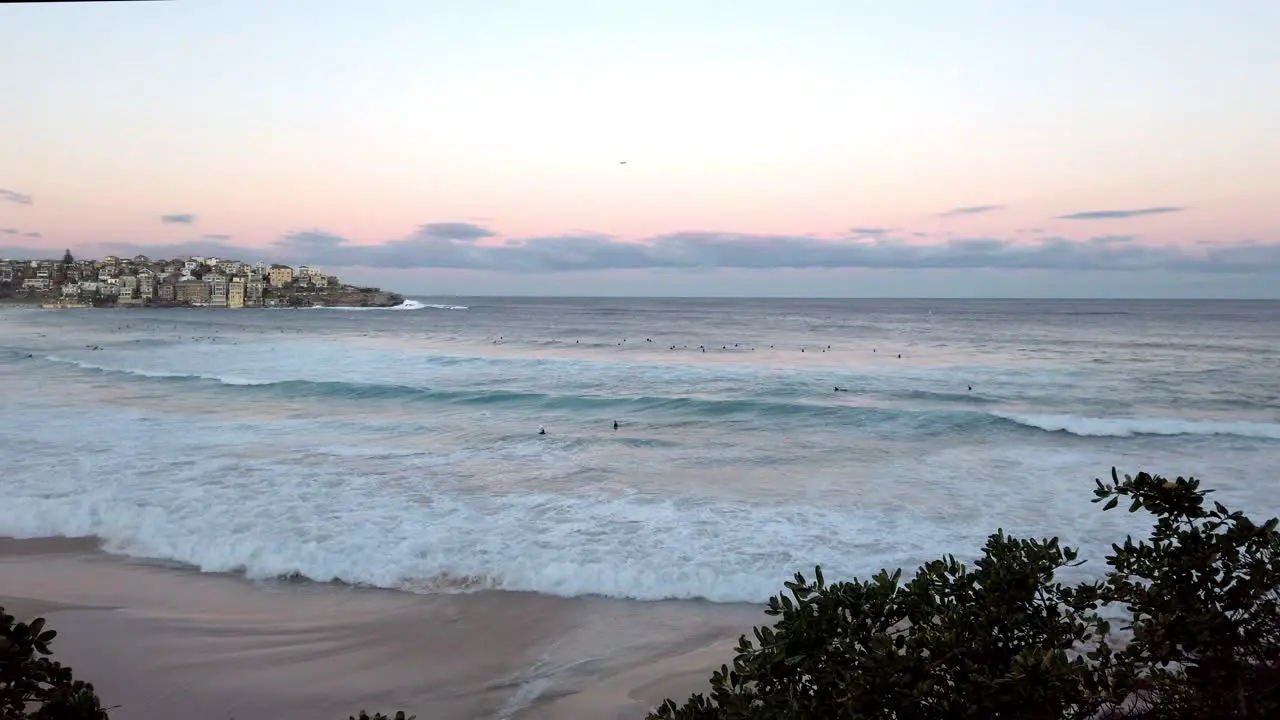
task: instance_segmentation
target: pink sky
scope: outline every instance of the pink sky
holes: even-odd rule
[[[492,0],[466,5],[390,0],[359,6],[231,0],[215,3],[6,6],[0,26],[0,64],[23,70],[10,77],[10,109],[0,115],[0,189],[32,198],[31,204],[0,200],[1,248],[101,248],[116,243],[173,245],[217,234],[244,248],[267,248],[285,234],[315,229],[368,245],[405,238],[425,223],[469,222],[513,238],[593,233],[628,241],[684,231],[836,237],[855,227],[879,227],[912,244],[966,236],[1014,239],[1135,235],[1144,243],[1201,247],[1200,243],[1280,242],[1280,105],[1263,68],[1280,66],[1280,51],[1263,28],[1280,26],[1280,10],[1261,3],[1076,3],[1070,10],[994,0],[965,11],[941,1],[911,8],[811,0],[783,14],[774,3],[746,2],[732,18],[671,1],[620,3],[608,12],[574,0],[550,0],[536,12]],[[1061,220],[1058,215],[1178,207],[1180,211],[1116,219]],[[1002,210],[938,218],[952,208],[1002,205]],[[194,214],[192,224],[161,223],[164,214]]]

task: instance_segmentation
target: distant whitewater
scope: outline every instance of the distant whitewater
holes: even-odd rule
[[[791,574],[820,563],[831,577],[913,565],[946,553],[972,557],[990,531],[1059,536],[1096,560],[1140,518],[1100,512],[1089,500],[1093,479],[1111,468],[1204,476],[1223,501],[1260,516],[1280,513],[1273,474],[1280,457],[1280,303],[576,300],[422,299],[378,312],[275,313],[129,310],[55,314],[2,309],[0,449],[0,536],[101,536],[109,551],[257,578],[291,576],[432,593],[494,588],[562,595],[753,602],[767,598]]]
[[[427,310],[431,309],[442,310],[467,310],[467,306],[440,304],[429,304],[411,299],[407,299],[398,305],[385,307],[345,306],[309,306],[304,309],[323,310],[357,311],[376,310]]]

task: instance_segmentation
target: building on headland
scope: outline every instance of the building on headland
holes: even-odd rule
[[[180,273],[176,272],[169,272],[160,277],[157,284],[155,297],[157,302],[165,304],[170,304],[176,302],[176,290],[178,283],[182,277]]]
[[[308,264],[296,268],[282,264],[197,256],[155,260],[144,255],[105,258],[101,260],[75,260],[68,250],[61,260],[21,260],[0,258],[0,301],[11,298],[38,301],[48,307],[114,306],[129,307],[154,306],[188,306],[236,309],[272,307],[341,306],[381,306],[401,304],[403,297],[373,288],[360,288],[342,284],[339,278]]]
[[[217,269],[206,274],[203,280],[209,284],[210,290],[209,306],[214,307],[227,307],[228,277]]]
[[[227,284],[226,307],[233,309],[237,309],[245,307],[245,280],[241,277],[235,277]]]
[[[262,307],[264,303],[264,298],[265,284],[260,276],[249,276],[245,283],[244,294],[244,302],[246,307]]]
[[[149,301],[155,297],[156,282],[155,284],[156,275],[151,270],[142,270],[137,275],[137,295],[145,301]]]
[[[176,289],[175,301],[180,304],[186,304],[196,306],[208,306],[211,298],[211,285],[205,281],[192,277],[178,281]]]
[[[269,284],[273,287],[282,287],[288,285],[293,282],[294,276],[293,268],[288,266],[275,264],[271,266],[268,270],[267,276]]]

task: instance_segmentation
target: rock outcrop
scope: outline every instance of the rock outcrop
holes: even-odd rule
[[[377,289],[367,289],[353,288],[336,291],[309,294],[305,296],[294,296],[302,302],[297,304],[330,307],[392,307],[404,303],[404,297],[398,294]]]

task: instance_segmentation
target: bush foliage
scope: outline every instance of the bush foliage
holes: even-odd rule
[[[1147,539],[1113,544],[1103,579],[1066,586],[1054,578],[1061,569],[1078,564],[1077,552],[1054,540],[1020,539],[995,532],[971,569],[950,556],[924,565],[906,582],[901,571],[879,573],[870,579],[828,583],[817,567],[811,580],[798,573],[764,611],[777,621],[754,629],[754,639],[740,638],[735,659],[711,676],[709,694],[694,694],[681,705],[668,698],[648,720],[970,719],[1085,720],[1140,718],[1145,720],[1260,719],[1280,718],[1280,536],[1275,518],[1260,525],[1214,501],[1194,478],[1167,479],[1145,473],[1121,478],[1113,468],[1110,482],[1097,481],[1093,499],[1108,511],[1127,501],[1129,511],[1150,513],[1154,524]],[[39,618],[23,624],[0,609],[0,718],[7,720],[105,720],[108,716],[93,688],[48,656],[55,633]],[[1123,639],[1114,636],[1102,610],[1118,611],[1125,619]],[[363,711],[347,720],[414,720],[401,711],[392,717]]]
[[[907,583],[899,572],[882,572],[871,579],[828,584],[817,567],[812,581],[797,574],[784,593],[770,599],[765,614],[779,619],[770,627],[756,627],[754,641],[741,637],[733,663],[712,674],[709,694],[694,694],[682,704],[667,699],[648,720],[685,720],[1006,718],[1047,719],[1144,718],[1165,720],[1280,717],[1280,540],[1275,519],[1260,525],[1218,503],[1206,504],[1207,493],[1194,478],[1167,479],[1145,473],[1121,478],[1113,468],[1110,483],[1096,482],[1095,499],[1108,511],[1127,499],[1130,512],[1146,511],[1155,519],[1148,539],[1113,545],[1105,578],[1068,587],[1054,580],[1055,572],[1077,562],[1077,552],[1051,541],[1015,539],[997,531],[971,570],[950,557],[923,565]],[[1120,642],[1099,612],[1104,607],[1123,613],[1128,640]]]
[[[101,705],[92,685],[75,679],[72,670],[51,659],[50,645],[57,632],[46,628],[44,618],[37,618],[29,623],[20,623],[0,606],[0,719],[9,720],[107,720],[108,714]]]

